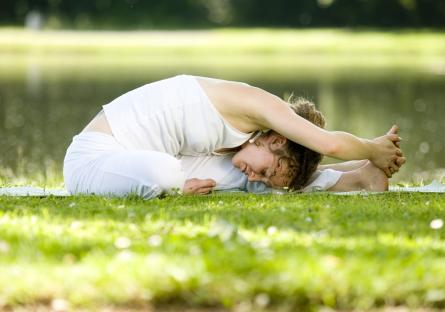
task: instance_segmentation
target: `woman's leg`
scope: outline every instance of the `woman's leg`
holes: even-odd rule
[[[102,156],[97,160],[97,164],[90,173],[94,175],[86,189],[87,193],[93,193],[102,195],[125,196],[132,194],[146,198],[152,198],[158,196],[163,193],[174,193],[177,191],[182,191],[185,181],[184,174],[179,160],[168,154],[154,151],[119,151],[111,154]]]
[[[85,132],[75,137],[67,152],[64,163],[64,174],[66,189],[73,194],[91,194],[121,196],[133,194],[146,198],[153,198],[165,192],[170,192],[174,189],[182,189],[185,179],[183,171],[179,160],[168,154],[154,151],[132,150],[127,150],[117,143],[113,137],[105,134],[94,132]]]
[[[371,191],[388,191],[388,179],[383,171],[377,168],[372,162],[368,161],[365,165],[358,168],[354,170],[343,172],[337,183],[336,183],[331,187],[326,190],[331,191],[338,192],[353,191],[358,191],[362,190]]]
[[[383,171],[376,167],[368,160],[362,161],[352,161],[319,167],[326,169],[319,170],[312,176],[310,182],[303,190],[303,192],[324,191],[342,192],[363,190],[368,191],[386,191],[388,188],[388,179]]]
[[[360,168],[368,163],[368,160],[364,159],[366,160],[355,160],[337,163],[324,165],[320,165],[318,166],[318,170],[332,169],[337,171],[341,171],[343,172],[355,170]]]

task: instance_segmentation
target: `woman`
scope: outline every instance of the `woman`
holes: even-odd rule
[[[389,177],[398,170],[404,159],[398,145],[400,138],[394,132],[372,140],[360,139],[346,132],[327,131],[297,115],[286,102],[263,90],[243,83],[186,75],[180,75],[143,86],[125,94],[103,107],[103,111],[91,121],[83,131],[73,139],[64,161],[64,176],[67,189],[72,193],[122,194],[135,193],[144,197],[151,197],[160,191],[152,186],[159,186],[163,193],[173,189],[188,190],[188,185],[179,161],[175,157],[181,155],[196,156],[220,154],[239,150],[233,158],[233,164],[248,176],[249,181],[260,181],[271,186],[286,186],[299,189],[305,184],[316,167],[301,164],[299,157],[302,146],[321,154],[345,160],[358,159],[369,159]],[[252,143],[261,133],[274,130],[262,138],[262,147]],[[209,182],[209,190],[216,185]]]

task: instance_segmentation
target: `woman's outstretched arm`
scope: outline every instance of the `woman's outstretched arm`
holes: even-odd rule
[[[238,102],[244,104],[246,110],[250,116],[252,122],[260,129],[272,129],[291,140],[320,153],[328,156],[344,160],[353,160],[368,159],[372,161],[375,165],[384,170],[387,175],[391,175],[389,168],[398,169],[397,158],[402,156],[400,149],[396,146],[400,140],[399,136],[395,133],[387,134],[371,140],[357,137],[347,132],[335,131],[328,131],[318,127],[305,119],[294,113],[287,103],[278,97],[261,89],[253,87],[238,88]]]

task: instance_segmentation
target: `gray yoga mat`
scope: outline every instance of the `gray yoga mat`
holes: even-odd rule
[[[64,189],[46,189],[37,187],[27,186],[17,186],[13,187],[0,187],[0,196],[36,196],[41,197],[53,195],[54,196],[72,196]],[[433,182],[427,185],[415,187],[390,186],[389,191],[392,192],[413,192],[436,193],[445,193],[445,185],[435,180]],[[365,194],[372,194],[372,192],[358,191],[352,192],[337,192],[332,194],[346,195]]]

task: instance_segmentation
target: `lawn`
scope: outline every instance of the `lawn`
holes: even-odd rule
[[[280,195],[217,194],[206,196],[169,197],[147,201],[135,198],[71,197],[24,198],[0,197],[0,308],[26,309],[32,307],[81,310],[112,309],[149,310],[153,308],[181,311],[188,309],[248,311],[256,310],[285,311],[317,310],[324,307],[339,310],[368,310],[400,306],[411,309],[445,309],[445,231],[440,221],[445,219],[445,196],[437,194],[389,193],[383,195],[345,196],[322,194]]]

